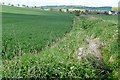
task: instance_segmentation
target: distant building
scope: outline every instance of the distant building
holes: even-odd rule
[[[62,12],[67,12],[67,9],[61,9]]]
[[[120,14],[120,11],[115,11],[115,15]]]
[[[116,15],[120,14],[120,11],[109,11],[109,15]]]
[[[112,13],[112,11],[110,11],[107,13],[111,15]]]
[[[44,9],[45,11],[49,11],[51,9]]]
[[[71,12],[78,11],[82,12],[86,12],[86,10],[84,9],[69,9],[66,11]]]
[[[111,12],[103,10],[98,10],[100,11],[96,11],[98,15],[99,14],[109,14]]]

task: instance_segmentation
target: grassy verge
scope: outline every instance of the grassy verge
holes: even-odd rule
[[[118,36],[117,29],[117,24],[97,18],[98,17],[88,16],[82,16],[80,17],[76,17],[74,20],[73,28],[64,38],[60,40],[52,46],[50,48],[49,46],[44,49],[41,53],[37,54],[24,54],[23,56],[14,58],[13,60],[7,61],[9,60],[5,60],[3,61],[4,67],[3,76],[6,77],[31,77],[50,78],[70,78],[89,79],[97,79],[102,80],[106,79],[109,80],[113,79],[118,79],[118,59],[117,34]],[[100,38],[104,45],[100,50],[103,57],[104,69],[97,68],[97,67],[93,65],[90,61],[79,61],[75,55],[75,54],[79,47],[84,46],[86,45],[84,41],[84,39],[88,36],[92,36],[95,38]]]
[[[110,15],[98,14],[100,15],[96,14],[98,15],[92,15],[94,16],[102,19],[105,20],[116,23],[117,25],[118,21],[118,15]]]

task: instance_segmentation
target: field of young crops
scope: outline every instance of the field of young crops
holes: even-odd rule
[[[2,63],[3,61],[3,65],[0,71],[2,71],[2,77],[8,78],[42,78],[49,79],[53,78],[54,79],[63,78],[74,79],[76,78],[82,80],[119,80],[119,65],[118,65],[120,62],[118,58],[119,58],[119,53],[118,55],[119,50],[118,43],[118,25],[116,21],[118,20],[117,16],[109,15],[81,15],[73,18],[73,14],[58,12],[44,11],[32,9],[22,8],[9,7],[3,6],[2,19],[3,17],[3,45],[2,49],[3,58]],[[93,47],[97,45],[102,45],[96,49],[100,52],[101,56],[100,58],[100,56],[96,58],[95,55],[91,56],[92,55],[88,55],[79,59],[77,53],[81,47],[82,48],[84,49],[85,54],[87,54],[87,50],[89,46],[91,36],[93,40],[100,40],[94,45],[92,45]],[[31,53],[37,53],[35,54],[29,54]],[[22,53],[26,53],[22,55],[21,56]],[[17,56],[15,57],[13,59],[13,56]]]
[[[3,22],[2,20],[3,28],[2,32],[3,36],[3,48],[2,53],[3,57],[8,58],[12,58],[13,56],[20,55],[23,53],[36,53],[42,50],[45,46],[49,45],[55,41],[58,37],[62,37],[63,35],[71,30],[72,25],[72,21],[73,15],[69,13],[55,12],[45,11],[32,9],[26,8],[21,8],[13,7],[3,6],[2,16]]]

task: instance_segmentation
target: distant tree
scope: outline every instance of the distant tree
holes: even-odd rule
[[[75,15],[77,16],[80,16],[80,11],[75,11]]]
[[[62,9],[60,9],[58,10],[62,12]]]
[[[85,12],[88,12],[88,10],[85,10]]]
[[[13,4],[10,6],[15,6]]]
[[[3,2],[2,4],[4,5],[6,3]]]
[[[35,5],[34,8],[37,8]]]
[[[66,9],[67,13],[69,10],[70,9]]]
[[[45,8],[41,7],[42,10]]]
[[[27,5],[22,5],[24,7]]]
[[[25,6],[28,7],[30,6]]]
[[[8,5],[10,6],[12,4],[9,3]]]
[[[16,5],[19,7],[20,5],[21,4]]]

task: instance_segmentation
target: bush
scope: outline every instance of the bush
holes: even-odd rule
[[[75,11],[75,15],[77,16],[80,16],[80,11]]]

